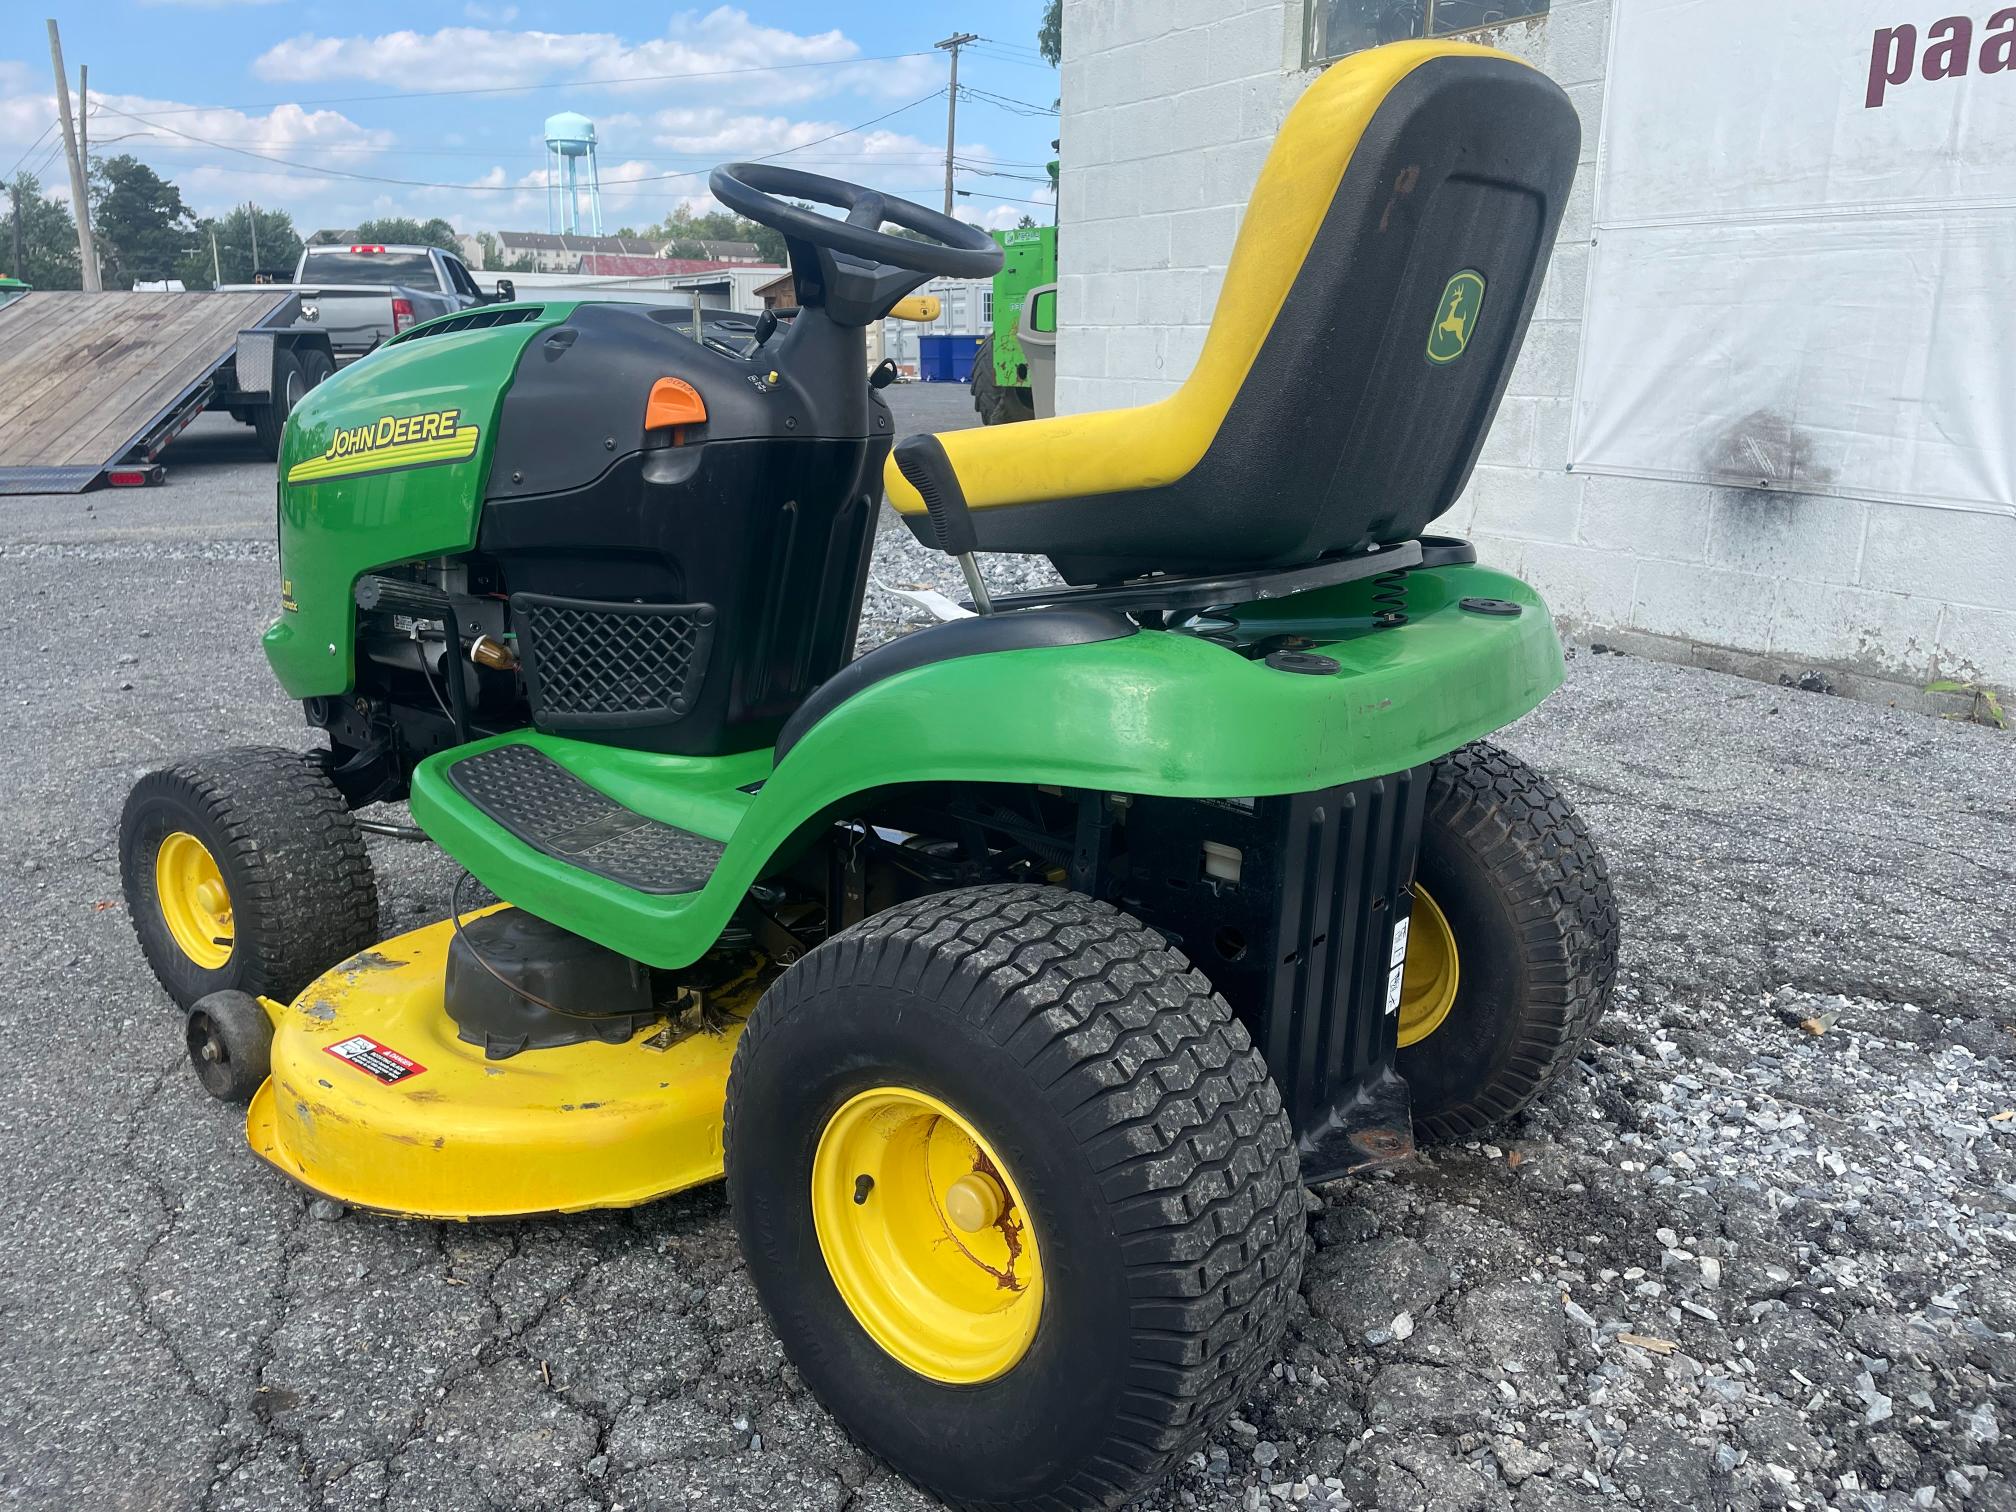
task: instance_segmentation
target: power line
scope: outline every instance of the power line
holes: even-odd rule
[[[1009,42],[1003,39],[980,37],[979,41],[987,44],[993,47],[1040,58],[1041,54],[1040,49],[1017,43]]]
[[[532,151],[502,152],[471,148],[416,148],[330,142],[269,141],[253,138],[219,138],[212,141],[150,141],[145,149],[151,152],[191,152],[226,146],[276,149],[305,152],[383,156],[470,158],[494,163],[506,159],[535,161]],[[876,153],[866,158],[858,154],[818,156],[803,161],[905,165],[941,164],[943,155],[935,150],[903,153]],[[653,152],[653,157],[699,159],[710,166],[724,159],[721,150],[664,151]],[[989,159],[984,162],[1011,167],[1043,167],[1038,160]],[[134,137],[93,139],[97,141],[130,140]],[[137,138],[148,135],[144,132],[132,134]]]
[[[285,106],[308,107],[335,104],[371,103],[429,98],[520,93],[544,90],[672,81],[710,79],[813,68],[842,67],[930,56],[929,50],[884,55],[676,73],[615,75],[517,85],[398,91],[381,94],[258,102],[233,105],[183,106],[151,113],[160,116],[196,113],[214,110],[268,110]]]
[[[1054,116],[1059,113],[1055,105],[1045,106],[973,88],[969,86],[962,86],[962,95],[989,104],[1013,114],[1029,116]]]
[[[1057,203],[1053,200],[1036,200],[995,194],[990,191],[980,191],[965,189],[959,189],[955,191],[960,197],[978,198],[989,200],[996,200],[1007,203],[1034,205],[1054,209]]]
[[[356,172],[351,170],[284,159],[153,122],[161,130],[196,143],[306,173],[404,187],[466,192],[524,193],[524,185],[488,185],[415,180]],[[757,155],[752,161],[767,161],[863,131],[945,94],[943,87],[869,120],[775,152]],[[702,177],[711,170],[699,169],[603,182],[606,188]],[[146,122],[149,118],[108,105],[103,108],[115,115]]]
[[[975,44],[974,50],[991,61],[1007,65],[1035,69],[1054,75],[1056,70],[1049,63],[1026,59],[992,49],[983,44]]]
[[[30,155],[36,151],[43,141],[55,128],[57,124],[56,118],[52,117],[35,139],[24,149],[6,175],[11,179]]]

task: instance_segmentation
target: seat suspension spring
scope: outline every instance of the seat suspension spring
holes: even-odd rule
[[[1373,580],[1374,629],[1392,628],[1408,623],[1406,581],[1410,569],[1401,568],[1379,574]]]

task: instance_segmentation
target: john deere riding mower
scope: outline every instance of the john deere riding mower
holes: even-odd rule
[[[1296,105],[1254,191],[1205,349],[1181,391],[1153,406],[895,441],[895,425],[865,362],[864,329],[930,275],[987,276],[1000,250],[978,230],[861,187],[761,163],[717,170],[715,197],[786,236],[801,312],[785,332],[765,319],[745,352],[693,343],[647,306],[561,301],[486,307],[414,327],[311,393],[292,414],[280,465],[280,608],[264,649],[327,751],[226,750],[142,778],[122,821],[126,896],[148,960],[187,1014],[193,1065],[218,1096],[246,1100],[253,1150],[311,1191],[389,1215],[484,1219],[636,1204],[723,1176],[750,1275],[801,1375],[862,1442],[950,1501],[1016,1509],[1114,1505],[1168,1469],[1241,1400],[1275,1349],[1302,1268],[1303,1187],[1406,1158],[1418,1135],[1462,1136],[1517,1111],[1573,1056],[1610,992],[1617,920],[1601,860],[1563,798],[1485,736],[1535,706],[1562,678],[1562,656],[1541,598],[1428,527],[1461,493],[1523,339],[1577,160],[1578,122],[1559,88],[1521,62],[1479,47],[1412,42],[1338,63]],[[976,612],[850,659],[883,494],[908,528],[961,563]],[[359,807],[394,798],[469,878],[444,921],[381,941]],[[990,598],[991,552],[1043,553],[1065,586]]]

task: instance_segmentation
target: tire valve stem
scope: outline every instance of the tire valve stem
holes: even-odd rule
[[[874,1185],[874,1177],[865,1173],[857,1176],[854,1187],[853,1200],[856,1205],[864,1205]]]

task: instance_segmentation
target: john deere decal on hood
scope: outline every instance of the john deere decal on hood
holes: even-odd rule
[[[384,416],[367,424],[335,431],[326,452],[293,465],[287,472],[288,483],[301,483],[337,477],[454,462],[467,459],[476,452],[480,428],[462,423],[459,407],[405,416]]]

